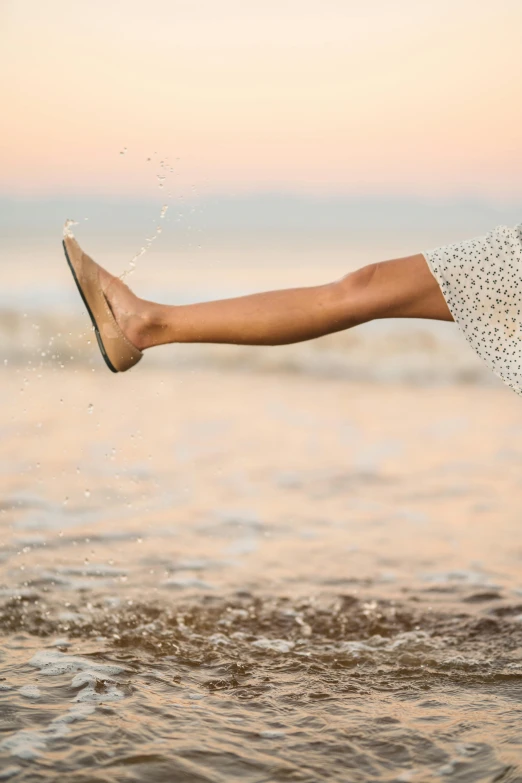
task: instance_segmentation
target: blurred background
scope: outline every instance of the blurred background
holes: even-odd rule
[[[289,0],[246,3],[235,0],[158,0],[151,9],[146,3],[93,0],[90,4],[2,0],[0,64],[6,76],[0,86],[4,116],[0,154],[0,243],[4,281],[0,293],[0,334],[3,358],[15,361],[44,353],[51,337],[57,353],[89,362],[93,355],[76,337],[84,321],[59,248],[64,220],[78,221],[74,231],[85,250],[116,273],[135,268],[129,282],[141,295],[172,303],[231,295],[262,289],[325,282],[365,263],[414,253],[480,235],[501,223],[513,226],[522,219],[521,101],[517,76],[522,69],[522,53],[518,40],[522,10],[517,0],[443,0],[437,3],[373,0],[362,5],[341,0]],[[310,344],[264,352],[230,348],[161,349],[148,356],[148,362],[214,363],[311,370],[367,379],[397,378],[419,382],[470,380],[491,383],[489,375],[451,325],[383,322]]]

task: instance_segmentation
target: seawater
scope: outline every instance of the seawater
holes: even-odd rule
[[[520,488],[522,415],[517,396],[505,389],[474,386],[416,387],[402,383],[358,384],[323,376],[150,366],[115,378],[98,365],[1,367],[0,470],[0,627],[4,636],[0,656],[0,779],[97,781],[418,781],[522,781],[522,610]]]

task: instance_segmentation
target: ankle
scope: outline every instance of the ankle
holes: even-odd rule
[[[139,324],[135,336],[135,344],[138,349],[143,350],[165,343],[166,331],[165,306],[152,302],[142,300],[142,307],[139,313]]]

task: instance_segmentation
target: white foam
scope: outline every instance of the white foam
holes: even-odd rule
[[[281,738],[285,736],[285,732],[283,731],[271,730],[267,730],[263,731],[260,731],[259,734],[260,737],[270,739]]]
[[[25,685],[19,689],[19,694],[26,698],[37,699],[41,697],[41,693],[38,687],[34,685]]]
[[[101,692],[97,691],[93,683],[82,688],[76,697],[75,702],[94,702],[98,703],[112,701],[121,701],[125,696],[125,694],[113,684],[105,685]]]
[[[492,583],[488,576],[481,571],[461,569],[444,572],[429,572],[421,574],[420,577],[423,581],[446,585],[449,584],[460,583],[477,587],[487,587],[491,589],[500,589],[499,585]]]
[[[75,675],[72,679],[71,683],[72,687],[76,688],[80,688],[86,685],[94,685],[98,679],[95,673],[87,671],[85,671]]]
[[[358,657],[365,653],[376,653],[380,652],[395,655],[413,651],[417,652],[421,651],[432,650],[438,646],[426,631],[409,631],[400,633],[391,639],[376,635],[364,641],[349,641],[343,642],[336,648],[341,652],[350,654],[354,657]]]
[[[208,641],[216,645],[226,645],[230,644],[230,639],[223,634],[219,633],[215,633],[208,637]]]
[[[393,640],[386,645],[386,649],[390,651],[419,650],[433,649],[435,647],[435,643],[430,639],[430,635],[424,631],[411,631],[401,633]]]
[[[7,780],[20,772],[22,768],[13,764],[12,766],[0,771],[0,780]]]
[[[197,578],[190,578],[173,577],[162,582],[163,587],[182,589],[200,589],[209,590],[214,589],[212,584]]]
[[[79,672],[75,675],[71,682],[72,687],[81,689],[77,695],[75,701],[80,702],[95,702],[118,701],[124,698],[124,693],[116,687],[114,683],[104,678],[100,680],[100,675],[99,671],[90,669]]]
[[[75,576],[114,577],[123,576],[127,575],[127,571],[102,563],[90,563],[87,567],[86,565],[76,566],[64,566],[56,567],[55,572],[66,576],[70,575]]]
[[[57,647],[68,647],[72,645],[72,642],[68,640],[68,639],[64,637],[59,637],[61,638],[57,638],[52,642],[52,646]]]
[[[270,639],[262,637],[251,643],[253,646],[259,649],[275,651],[275,652],[288,653],[295,646],[293,641],[278,639]]]
[[[90,660],[60,652],[57,650],[43,650],[36,653],[29,662],[30,666],[40,669],[42,675],[49,676],[59,675],[74,672],[88,671],[103,678],[108,678],[112,675],[118,674],[126,670],[125,668],[114,664],[99,664]]]
[[[63,723],[67,724],[81,720],[95,712],[95,705],[89,704],[79,704],[79,705],[71,709],[63,715],[58,716],[52,720],[52,724]]]
[[[338,648],[340,652],[349,653],[357,657],[360,653],[367,652],[375,652],[378,645],[377,644],[371,645],[367,643],[358,641],[346,641],[341,644]]]
[[[47,745],[51,740],[64,737],[71,733],[70,724],[84,719],[95,712],[95,703],[124,699],[124,693],[117,688],[115,684],[106,679],[125,670],[122,666],[98,664],[77,656],[71,656],[55,650],[44,650],[35,654],[29,662],[31,666],[40,669],[42,675],[58,675],[77,672],[72,679],[71,686],[81,689],[73,701],[78,702],[88,702],[75,705],[64,714],[54,717],[47,727],[38,730],[24,729],[14,733],[0,742],[0,749],[8,752],[15,757],[28,761],[35,759],[46,750]],[[28,698],[38,698],[41,692],[35,685],[26,685],[19,689],[19,693]]]
[[[94,711],[94,707],[90,710],[75,708],[53,720],[49,726],[39,730],[23,729],[4,739],[0,744],[0,750],[4,750],[16,757],[28,761],[34,760],[46,750],[48,742],[54,739],[62,738],[70,734],[71,730],[67,724],[76,720],[82,719]]]
[[[42,731],[30,730],[24,729],[3,740],[0,744],[0,749],[10,752],[15,757],[26,760],[32,760],[38,757],[46,748],[47,739],[48,739],[46,730]]]

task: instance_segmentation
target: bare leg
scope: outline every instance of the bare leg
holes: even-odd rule
[[[278,345],[299,342],[349,328],[371,320],[385,318],[422,318],[449,321],[453,320],[439,287],[422,253],[402,258],[371,264],[328,284],[312,287],[286,289],[190,305],[163,305],[140,299],[118,279],[103,271],[102,286],[117,320],[130,341],[142,350],[161,344],[187,342],[262,345]]]

